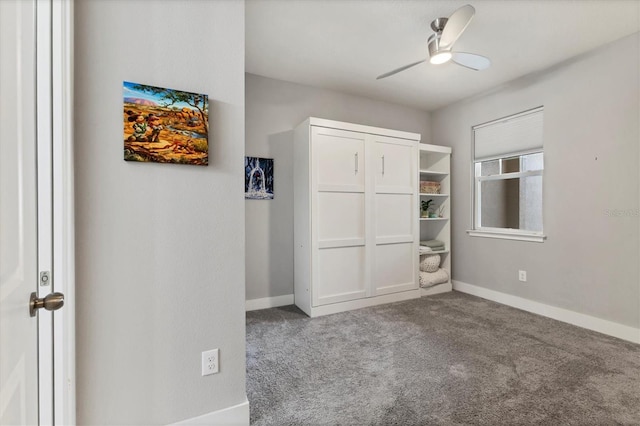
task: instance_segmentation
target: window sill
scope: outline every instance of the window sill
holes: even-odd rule
[[[544,234],[509,230],[466,230],[469,236],[477,237],[492,238],[525,241],[542,243],[546,238]]]

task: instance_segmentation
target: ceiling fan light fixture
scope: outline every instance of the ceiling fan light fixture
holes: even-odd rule
[[[450,49],[441,49],[439,44],[440,40],[440,35],[441,34],[437,33],[430,36],[428,40],[428,46],[430,58],[429,60],[431,64],[440,65],[438,64],[443,64],[451,60],[452,56]]]
[[[448,51],[442,51],[438,52],[434,55],[430,57],[430,63],[433,64],[438,65],[443,64],[449,61],[452,57],[452,53]]]

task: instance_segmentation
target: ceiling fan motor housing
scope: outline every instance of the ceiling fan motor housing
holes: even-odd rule
[[[441,33],[436,33],[429,36],[428,40],[428,48],[430,57],[434,57],[439,53],[450,52],[450,48],[446,49],[440,47],[440,39]]]
[[[437,33],[441,33],[443,30],[448,20],[448,18],[444,18],[440,17],[442,18],[437,18],[431,22],[431,29]]]

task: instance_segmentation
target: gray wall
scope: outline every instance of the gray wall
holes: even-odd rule
[[[274,199],[270,201],[258,200],[246,200],[246,299],[250,300],[292,294],[293,288],[293,128],[310,116],[419,133],[424,143],[429,143],[430,126],[428,113],[417,109],[268,78],[246,73],[246,106],[245,111],[246,141],[245,146],[246,156],[274,158]]]
[[[92,0],[75,2],[75,136],[77,320],[77,424],[167,424],[245,402],[244,239],[243,161],[244,151],[244,1],[207,1]],[[128,162],[123,161],[122,80],[209,94],[210,106],[210,163],[208,167]],[[201,377],[201,350],[220,348],[220,374]]]
[[[458,103],[432,113],[433,143],[452,146],[452,229],[453,279],[634,327],[640,326],[639,285],[639,159],[640,51],[639,35],[635,34],[586,55],[568,61],[551,69],[520,79],[481,96]],[[471,228],[471,177],[470,156],[471,126],[535,107],[544,105],[544,166],[543,225],[547,240],[543,243],[536,243],[469,237],[465,231]],[[528,283],[518,282],[518,270],[527,270]]]

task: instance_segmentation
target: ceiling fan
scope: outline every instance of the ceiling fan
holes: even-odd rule
[[[478,71],[483,70],[489,67],[491,63],[489,59],[480,55],[469,53],[452,51],[453,45],[466,29],[475,14],[475,8],[470,5],[465,5],[456,10],[449,18],[437,18],[431,24],[431,28],[436,32],[427,39],[429,54],[429,62],[436,65],[445,63],[450,60],[457,64],[470,69]],[[419,61],[409,64],[380,75],[376,79],[382,79],[390,76],[427,61],[427,58]]]

